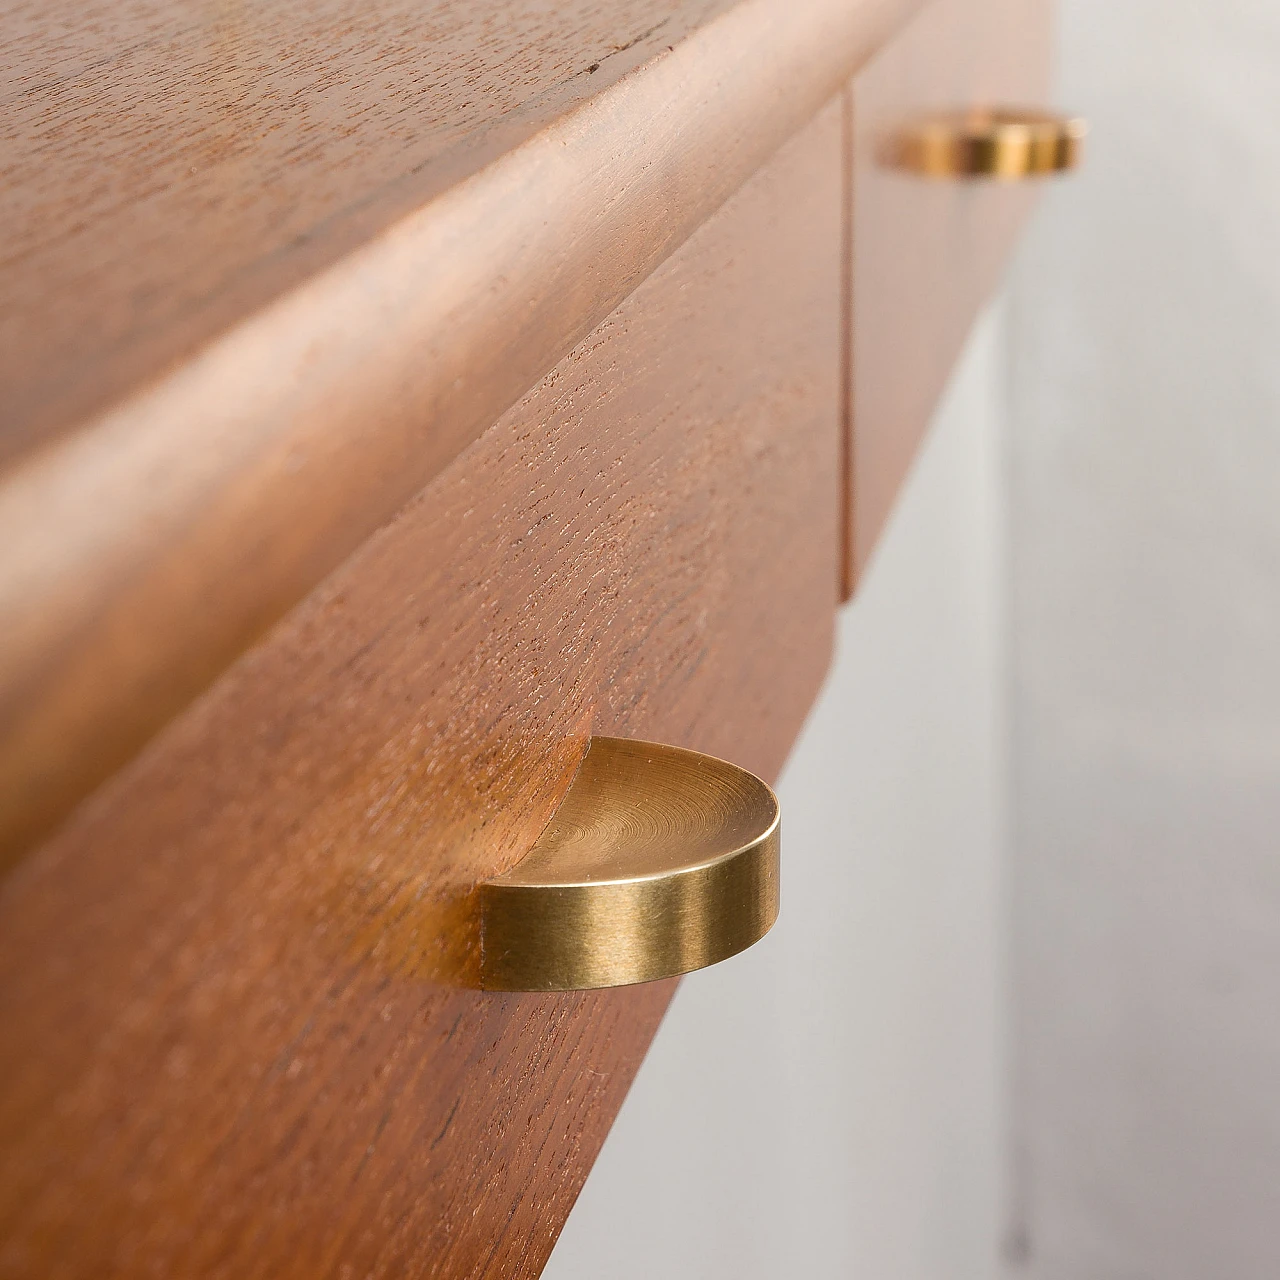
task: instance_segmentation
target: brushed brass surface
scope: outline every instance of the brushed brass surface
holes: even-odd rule
[[[482,944],[481,987],[496,990],[571,990],[623,985],[671,976],[716,963],[748,947],[764,935],[776,920],[779,900],[780,817],[776,797],[763,780],[725,761],[676,747],[626,739],[595,737],[564,800],[526,857],[508,872],[479,886]]]
[[[931,177],[946,178],[989,177],[1011,180],[1069,170],[1078,165],[1087,125],[1081,119],[1032,110],[1006,109],[979,109],[919,119],[902,126],[882,147],[881,158],[886,165]]]

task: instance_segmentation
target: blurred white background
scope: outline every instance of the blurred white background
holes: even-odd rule
[[[1274,1280],[1280,1269],[1280,5],[1263,0],[1060,0],[1060,100],[1093,122],[1084,170],[1049,189],[999,302],[977,328],[856,603],[842,615],[837,666],[780,786],[786,823],[783,917],[771,937],[742,957],[685,981],[545,1273],[548,1278],[867,1276],[868,1280],[958,1280],[1011,1274],[1045,1280]]]
[[[1086,170],[1047,199],[1011,278],[1009,311],[1013,865],[1016,885],[1015,1178],[1028,1272],[1034,1277],[1271,1280],[1280,1275],[1280,128],[1280,5],[1259,0],[1062,0],[1062,95],[1095,121]]]

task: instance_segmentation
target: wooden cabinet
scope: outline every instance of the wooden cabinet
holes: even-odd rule
[[[4,29],[42,108],[19,116],[19,208],[6,272],[6,411],[0,477],[0,768],[7,870],[0,896],[0,1275],[534,1276],[540,1269],[670,998],[671,981],[585,994],[509,995],[476,991],[475,883],[518,862],[556,808],[593,733],[654,738],[720,755],[772,779],[823,681],[848,542],[847,431],[853,385],[853,561],[860,566],[937,384],[1008,238],[1009,218],[989,232],[983,200],[868,175],[862,127],[898,103],[916,53],[884,48],[847,94],[848,77],[910,16],[908,3],[589,6],[551,20],[518,2],[488,7],[513,23],[489,41],[477,7],[441,5],[432,25],[415,6],[340,23],[282,0],[243,23],[154,5],[111,19],[115,54],[96,62],[93,13],[68,8],[61,33]],[[934,237],[981,241],[981,269],[953,281]],[[932,69],[946,64],[950,35],[921,21]],[[149,91],[184,75],[202,91],[161,104]],[[920,375],[906,410],[893,396]]]
[[[670,982],[586,994],[506,996],[460,989],[476,963],[467,896],[475,882],[516,862],[552,813],[593,731],[681,742],[775,776],[828,664],[835,605],[842,139],[838,109],[826,108],[546,376],[9,877],[0,924],[8,1060],[0,1112],[9,1257],[35,1273],[302,1274],[536,1274],[668,1001]]]

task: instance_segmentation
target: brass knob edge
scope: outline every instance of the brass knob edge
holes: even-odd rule
[[[577,775],[551,821],[524,859],[509,871],[480,885],[481,943],[480,986],[490,990],[572,990],[624,985],[672,976],[710,965],[745,949],[767,933],[777,918],[779,897],[780,817],[776,796],[762,780],[730,763],[677,747],[629,739],[593,737]]]
[[[880,147],[880,161],[889,167],[933,178],[989,178],[1013,180],[1067,171],[1079,165],[1088,125],[1082,118],[1025,108],[977,108],[914,119],[896,128]]]

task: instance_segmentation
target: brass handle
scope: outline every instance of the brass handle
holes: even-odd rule
[[[716,963],[752,945],[770,929],[778,913],[780,822],[777,798],[764,782],[742,769],[715,758],[667,745],[595,736],[565,799],[526,857],[511,870],[478,886],[481,918],[481,987],[493,990],[572,990],[622,985],[671,976]]]
[[[1031,110],[1011,109],[979,109],[919,119],[902,126],[882,147],[881,159],[889,166],[932,177],[992,177],[1000,179],[1015,179],[1070,170],[1078,165],[1087,126],[1082,119]]]

